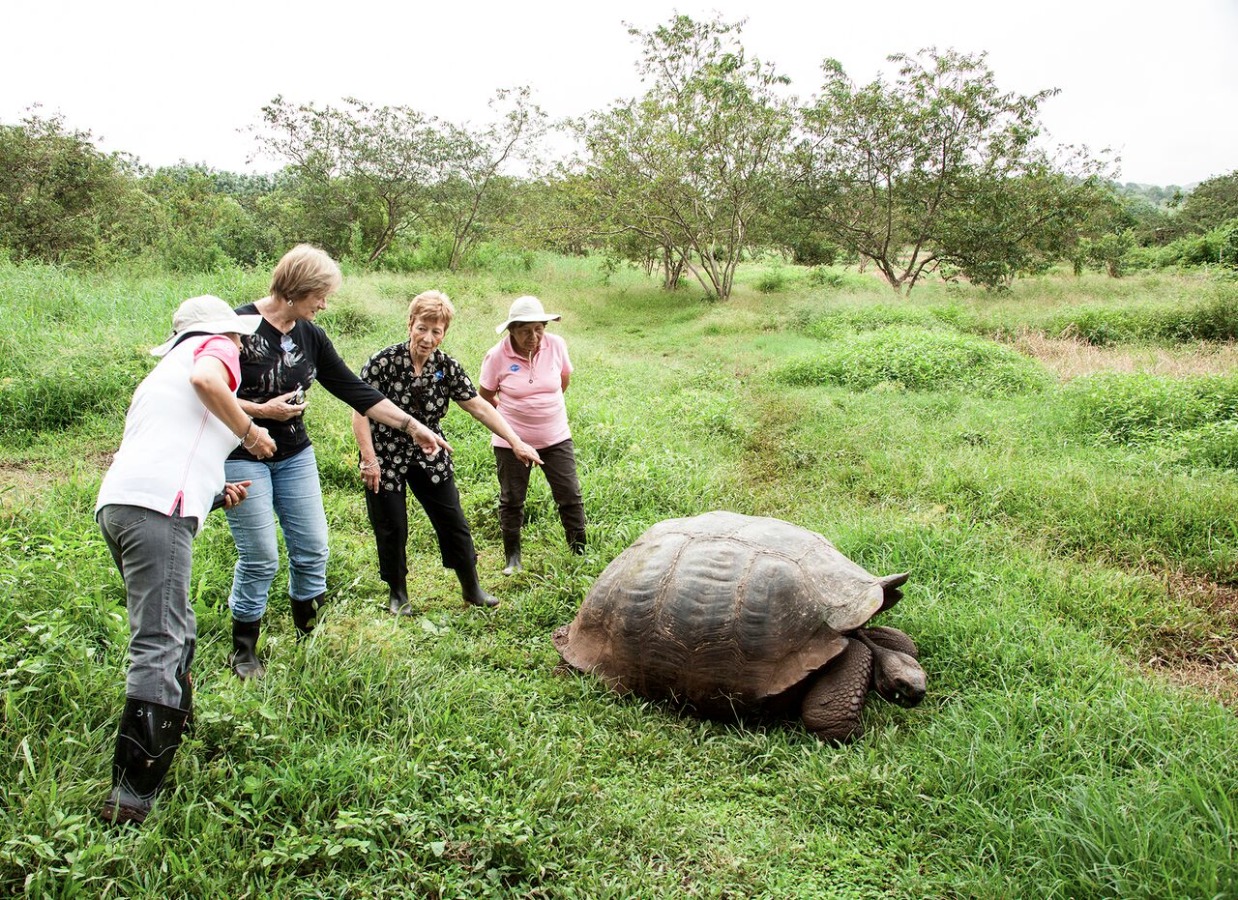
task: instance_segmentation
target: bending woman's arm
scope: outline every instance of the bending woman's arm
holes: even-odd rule
[[[259,459],[264,459],[273,455],[276,445],[266,428],[256,424],[241,406],[232,391],[227,366],[217,357],[202,355],[195,361],[189,379],[199,399],[207,409],[236,435],[246,450]]]

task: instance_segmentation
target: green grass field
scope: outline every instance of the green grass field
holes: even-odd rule
[[[100,476],[119,440],[125,407],[180,299],[208,291],[240,304],[265,293],[266,273],[233,271],[202,277],[96,276],[0,264],[0,894],[40,897],[199,897],[1238,898],[1238,285],[1198,276],[1029,278],[997,298],[960,285],[925,284],[907,301],[856,271],[743,268],[732,300],[712,305],[690,290],[668,295],[637,272],[604,273],[590,261],[538,257],[532,266],[434,278],[351,274],[321,322],[352,365],[402,336],[407,300],[426,287],[446,289],[459,311],[443,347],[475,374],[512,297],[535,292],[557,313],[577,368],[567,398],[592,532],[586,557],[568,554],[544,479],[531,490],[523,574],[503,578],[489,433],[456,409],[445,423],[486,586],[505,601],[495,613],[465,607],[420,513],[409,541],[415,617],[389,617],[364,513],[346,407],[313,390],[308,427],[317,447],[332,533],[329,612],[311,641],[298,644],[278,576],[261,645],[269,676],[244,684],[229,674],[228,590],[235,553],[223,516],[212,517],[196,545],[197,729],[181,748],[164,796],[143,829],[111,831],[95,819],[108,784],[127,642],[122,586],[91,517]],[[597,573],[653,522],[714,509],[780,517],[820,532],[873,573],[911,571],[903,602],[881,618],[916,638],[929,679],[925,703],[909,711],[869,699],[863,739],[844,748],[821,745],[797,724],[703,722],[556,671],[551,629],[570,620]]]

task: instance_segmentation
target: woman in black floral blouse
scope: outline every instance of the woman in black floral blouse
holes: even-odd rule
[[[395,615],[412,615],[407,592],[407,519],[406,488],[410,489],[427,514],[436,533],[444,567],[456,570],[464,600],[475,606],[495,607],[500,601],[481,588],[477,577],[475,548],[455,483],[450,452],[440,452],[430,459],[404,431],[353,414],[353,430],[360,449],[360,470],[365,486],[367,511],[375,536],[381,578],[389,586],[389,609]],[[409,309],[409,340],[376,352],[361,369],[360,377],[390,399],[408,415],[442,437],[441,422],[453,400],[485,426],[511,444],[516,457],[527,465],[542,464],[536,451],[518,437],[498,411],[481,398],[461,364],[438,349],[456,312],[449,298],[439,291],[426,291],[414,298]]]

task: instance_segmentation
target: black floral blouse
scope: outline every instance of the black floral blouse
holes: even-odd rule
[[[477,396],[477,390],[462,366],[437,348],[431,355],[419,376],[414,373],[408,341],[385,348],[374,354],[359,371],[361,379],[374,387],[401,408],[442,437],[441,420],[447,413],[450,401],[465,402]],[[370,420],[371,435],[382,470],[381,489],[391,491],[403,488],[410,466],[420,466],[435,484],[453,479],[454,471],[450,454],[442,449],[432,460],[428,458],[408,435],[386,425]]]

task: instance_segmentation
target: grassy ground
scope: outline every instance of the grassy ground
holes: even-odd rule
[[[406,300],[425,287],[445,288],[460,312],[444,346],[474,373],[512,297],[533,291],[558,313],[577,368],[568,400],[592,533],[586,557],[567,554],[545,483],[533,482],[524,574],[503,579],[488,433],[457,410],[446,423],[486,585],[505,600],[495,613],[465,608],[420,516],[410,539],[415,617],[388,618],[359,491],[346,409],[314,390],[309,414],[332,524],[331,610],[310,642],[295,642],[280,576],[264,631],[265,681],[241,684],[228,673],[227,592],[234,552],[223,518],[211,519],[196,546],[198,729],[181,749],[165,797],[142,831],[108,831],[93,816],[106,789],[125,658],[124,592],[91,518],[99,477],[119,438],[124,408],[178,300],[208,290],[238,304],[263,294],[264,274],[236,272],[195,279],[87,278],[45,269],[0,267],[0,797],[0,893],[74,897],[1076,897],[1238,897],[1238,600],[1238,379],[1235,369],[1236,286],[1188,276],[1123,279],[1053,277],[1023,282],[1001,299],[958,286],[926,285],[906,302],[857,272],[746,268],[733,300],[711,305],[688,291],[668,296],[635,272],[604,277],[587,261],[539,259],[534,266],[467,277],[350,276],[323,323],[351,364],[401,337]],[[869,701],[863,739],[848,748],[823,747],[794,723],[709,723],[607,692],[594,680],[556,675],[550,630],[570,619],[597,573],[652,522],[719,508],[788,519],[823,533],[872,572],[911,571],[904,602],[882,617],[916,638],[930,679],[927,700],[913,711]]]

